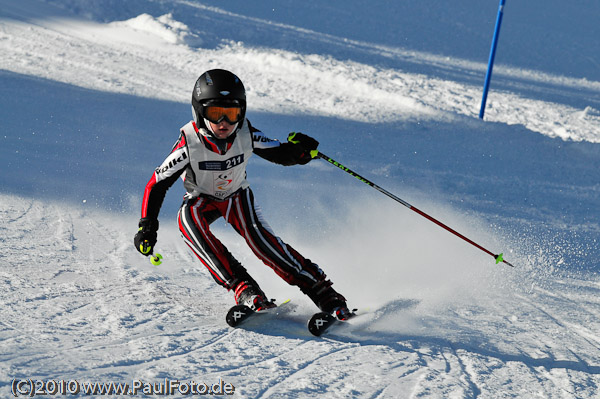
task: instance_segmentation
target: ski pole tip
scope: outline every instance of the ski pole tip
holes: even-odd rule
[[[162,256],[162,255],[158,253],[154,256],[151,255],[151,259],[150,260],[153,265],[156,266],[160,265],[162,262],[163,257]]]

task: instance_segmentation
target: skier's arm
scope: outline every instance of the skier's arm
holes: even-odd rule
[[[171,152],[154,172],[146,186],[142,203],[142,208],[141,215],[142,219],[148,219],[157,220],[159,212],[165,197],[167,191],[177,180],[185,170],[189,162],[188,151],[185,140],[185,135],[182,133],[179,139],[174,146]]]
[[[182,132],[182,134],[169,155],[155,171],[146,186],[142,203],[141,218],[139,222],[139,229],[134,238],[134,244],[137,250],[146,256],[152,253],[155,244],[157,240],[157,231],[159,227],[158,219],[158,215],[167,191],[175,182],[179,176],[183,173],[189,162],[185,140],[185,136]]]
[[[262,132],[254,128],[249,124],[250,131],[252,132],[253,138],[254,153],[271,162],[287,166],[308,163],[312,158],[310,154],[310,150],[315,150],[319,143],[314,139],[301,133],[296,133],[294,137],[298,138],[293,143],[289,141],[285,143],[281,143],[280,141],[266,137]]]

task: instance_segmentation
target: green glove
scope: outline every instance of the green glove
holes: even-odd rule
[[[288,136],[288,142],[294,144],[297,149],[297,160],[299,164],[306,164],[318,155],[318,151],[317,149],[319,142],[313,138],[309,136],[299,132],[291,132]]]
[[[158,220],[142,218],[139,222],[139,229],[134,238],[134,244],[136,248],[139,252],[145,256],[148,256],[152,254],[157,241],[157,232],[159,225]]]

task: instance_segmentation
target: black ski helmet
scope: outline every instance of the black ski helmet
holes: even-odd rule
[[[198,78],[194,86],[192,97],[192,109],[195,122],[199,125],[204,125],[204,107],[207,105],[231,105],[236,104],[241,107],[241,119],[243,122],[246,111],[246,97],[244,85],[236,75],[229,71],[221,69],[214,69],[205,72]]]

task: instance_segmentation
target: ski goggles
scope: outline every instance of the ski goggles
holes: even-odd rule
[[[225,120],[231,124],[234,124],[240,121],[242,117],[242,111],[241,107],[237,106],[227,107],[212,105],[204,106],[204,117],[211,122],[217,124]]]

